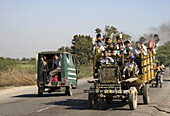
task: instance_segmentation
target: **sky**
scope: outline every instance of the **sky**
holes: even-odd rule
[[[145,33],[150,32],[152,27],[158,27],[162,24],[170,21],[170,0],[0,0],[0,57],[10,57],[14,58],[31,57],[35,57],[37,52],[42,51],[55,50],[62,46],[71,46],[71,41],[75,34],[80,34],[89,35],[95,38],[95,29],[98,28],[104,29],[105,25],[115,26],[119,30],[132,36],[132,40],[136,40]]]

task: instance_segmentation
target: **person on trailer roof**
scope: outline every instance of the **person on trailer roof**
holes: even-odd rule
[[[124,42],[125,50],[129,49],[127,50],[131,49],[129,50],[133,51],[133,47],[131,45],[131,41],[129,40],[127,40]]]
[[[123,70],[123,75],[121,76],[128,78],[130,78],[134,76],[134,75],[138,76],[139,70],[137,65],[135,61],[134,63],[135,57],[134,55],[130,55],[129,58],[129,60],[126,64],[124,69]]]
[[[114,43],[110,43],[107,48],[105,45],[105,51],[109,51],[107,52],[111,53],[111,48],[112,50],[115,46],[114,47]]]
[[[108,50],[110,46],[110,45],[113,46],[110,44],[114,44],[112,42],[112,39],[110,38],[106,38],[106,42],[104,46],[105,49]]]
[[[102,55],[102,53],[105,49],[104,50],[104,46],[102,46],[102,44],[101,40],[98,40],[97,43],[97,45],[94,50],[96,54],[96,50],[98,50],[98,55]]]
[[[146,53],[147,49],[145,45],[146,51],[141,47],[141,43],[142,42],[138,41],[136,43],[136,46],[134,50],[133,51],[134,56],[135,55],[139,55],[140,53],[144,53],[142,54],[147,55],[147,51]]]
[[[146,54],[147,56],[147,48],[144,44],[146,40],[144,37],[141,37],[140,39],[141,49],[145,56]]]
[[[157,45],[159,41],[160,41],[159,36],[158,34],[154,34],[153,38],[151,38],[148,42],[149,45],[148,45],[150,49],[151,52],[153,52],[153,54],[156,54],[155,48],[159,45]]]
[[[118,45],[119,47],[120,48],[116,50],[116,54],[120,55],[120,51],[123,51],[125,55],[126,52],[123,46],[123,43],[119,43]]]
[[[119,34],[116,38],[116,43],[117,41],[116,45],[116,49],[120,49],[119,46],[120,42],[121,43],[123,44],[123,48],[125,48],[123,41],[122,37],[123,39],[122,34]]]
[[[97,41],[96,41],[95,40],[94,47],[98,46],[97,45],[97,42],[99,39],[101,42],[101,46],[104,46],[105,45],[103,41],[102,42],[101,34],[97,34],[96,37]]]

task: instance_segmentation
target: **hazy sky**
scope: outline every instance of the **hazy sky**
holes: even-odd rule
[[[35,57],[36,51],[49,50],[57,50],[58,47],[65,46],[71,46],[71,41],[74,34],[86,34],[95,37],[94,29],[98,27],[103,29],[107,25],[115,26],[119,30],[131,35],[133,39],[137,39],[145,33],[149,32],[151,27],[157,27],[163,23],[169,22],[170,18],[170,0],[83,0],[21,0],[0,0],[0,56],[19,58],[24,57]]]

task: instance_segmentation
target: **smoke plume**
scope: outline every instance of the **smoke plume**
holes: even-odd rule
[[[152,27],[151,30],[150,30],[152,34],[154,33],[155,35],[155,33],[159,35],[160,40],[159,44],[161,45],[165,43],[166,41],[170,41],[170,20],[169,22],[162,24],[158,27]]]
[[[145,33],[143,36],[146,40],[146,41],[150,40],[153,36],[154,34],[158,34],[159,36],[160,42],[159,40],[159,45],[163,45],[165,42],[170,41],[170,20],[169,22],[159,25],[161,26],[155,27],[151,27],[149,33]]]

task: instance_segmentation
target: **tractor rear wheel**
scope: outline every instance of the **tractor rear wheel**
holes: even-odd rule
[[[143,100],[144,104],[149,104],[150,103],[149,92],[149,84],[146,84],[143,88]]]

